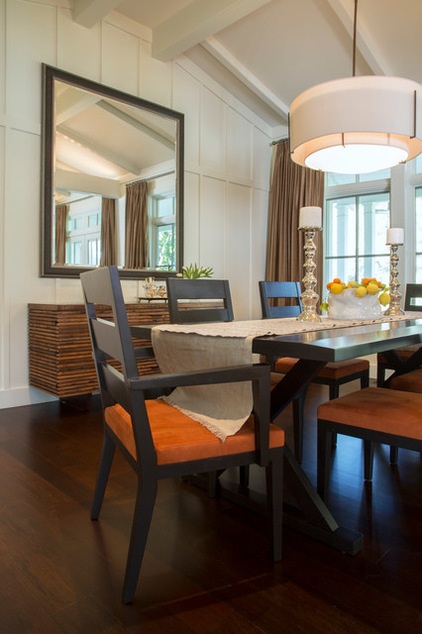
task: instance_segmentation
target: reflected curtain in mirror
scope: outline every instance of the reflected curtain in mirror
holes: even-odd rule
[[[149,267],[148,258],[148,186],[147,182],[142,181],[131,184],[126,187],[125,234],[125,268],[134,269],[140,269]]]
[[[100,266],[108,266],[117,265],[118,260],[117,255],[116,215],[116,201],[113,199],[102,197],[101,222],[101,253]]]
[[[64,265],[66,260],[66,226],[69,209],[69,205],[63,204],[56,206],[55,231],[55,263],[57,264]]]
[[[266,280],[295,281],[301,281],[304,275],[303,262],[303,232],[298,230],[300,208],[304,206],[316,206],[323,207],[324,193],[324,173],[300,166],[291,160],[289,140],[285,140],[278,143],[276,147],[269,203],[266,269]],[[322,232],[317,232],[315,237],[317,248],[317,271],[316,275],[318,283],[317,292],[321,298],[322,284],[322,265],[323,261],[322,242]]]

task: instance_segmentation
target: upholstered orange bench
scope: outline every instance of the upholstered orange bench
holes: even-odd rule
[[[373,442],[384,443],[397,447],[419,451],[422,451],[422,394],[409,391],[383,388],[366,388],[321,404],[318,408],[318,437],[317,486],[319,494],[324,498],[327,492],[331,460],[332,440],[333,434],[342,434],[363,439],[364,443],[364,480],[371,480],[373,471]]]

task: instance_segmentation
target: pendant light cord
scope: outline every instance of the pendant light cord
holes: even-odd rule
[[[355,77],[356,75],[356,46],[357,24],[357,14],[358,0],[355,0],[354,9],[354,15],[353,36],[353,55],[352,76]]]

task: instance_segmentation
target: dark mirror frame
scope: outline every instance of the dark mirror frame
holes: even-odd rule
[[[133,278],[140,279],[152,276],[158,278],[164,278],[175,275],[182,270],[183,260],[183,215],[184,193],[184,115],[171,109],[120,91],[104,85],[47,65],[42,64],[42,117],[41,140],[41,277],[66,278],[79,278],[80,273],[93,267],[55,265],[52,261],[53,213],[54,189],[54,162],[55,150],[54,146],[55,130],[55,99],[54,84],[56,80],[84,89],[95,92],[101,95],[172,119],[177,123],[176,160],[176,270],[167,272],[153,269],[127,269],[119,266],[119,273],[122,278]]]

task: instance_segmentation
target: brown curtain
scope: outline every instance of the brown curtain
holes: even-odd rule
[[[303,261],[303,232],[298,230],[300,208],[304,206],[318,206],[323,207],[324,193],[324,174],[298,165],[291,160],[289,149],[289,140],[277,143],[276,148],[269,203],[266,269],[266,280],[295,281],[301,281],[304,276]],[[317,247],[316,260],[317,268],[315,274],[318,281],[317,291],[321,298],[323,253],[322,246],[322,233],[317,231],[315,243]]]
[[[147,225],[148,219],[147,200],[148,184],[145,182],[138,182],[127,186],[126,191],[125,232],[125,267],[133,269],[144,268],[148,266],[148,242]]]
[[[64,265],[66,257],[66,222],[69,211],[69,205],[65,204],[56,206],[55,212],[55,263],[59,265]]]
[[[106,198],[102,197],[101,234],[101,253],[100,266],[110,266],[117,264],[116,250],[116,214],[115,207],[116,203],[115,199]]]

